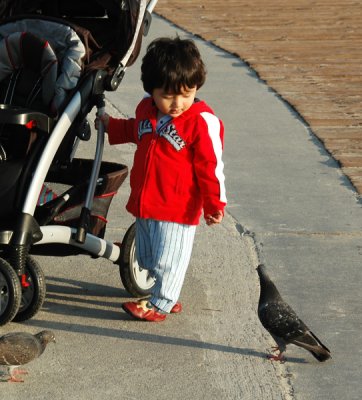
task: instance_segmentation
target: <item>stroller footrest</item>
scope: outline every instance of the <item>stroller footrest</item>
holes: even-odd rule
[[[44,132],[50,133],[53,127],[54,123],[54,119],[43,113],[20,107],[12,106],[10,105],[0,104],[0,123],[5,123],[9,124],[22,125],[26,126],[30,129],[38,129]]]

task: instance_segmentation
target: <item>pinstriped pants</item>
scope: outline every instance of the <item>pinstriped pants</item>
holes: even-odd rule
[[[143,268],[149,270],[151,276],[155,277],[155,284],[149,301],[156,307],[165,312],[169,313],[172,308],[178,300],[182,287],[191,256],[196,226],[148,219],[136,218],[136,254],[139,265]]]

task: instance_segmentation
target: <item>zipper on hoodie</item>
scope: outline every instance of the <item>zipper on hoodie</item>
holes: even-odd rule
[[[142,211],[143,199],[145,195],[146,187],[149,180],[149,176],[150,172],[149,171],[149,167],[151,163],[154,151],[155,151],[156,142],[157,142],[159,136],[155,129],[153,133],[152,132],[153,137],[150,142],[150,143],[146,156],[146,160],[145,169],[146,167],[144,182],[141,191],[140,196],[139,207],[140,215],[142,215]]]
[[[156,112],[156,119],[153,121],[156,121],[152,126],[153,130],[152,137],[149,148],[147,152],[146,169],[146,173],[142,190],[140,196],[140,202],[139,209],[141,214],[141,210],[142,212],[141,206],[144,195],[149,178],[149,170],[148,166],[150,165],[151,161],[151,157],[154,153],[157,142],[160,137],[160,131],[167,125],[168,125],[173,118],[165,115],[161,117],[159,121],[157,121],[157,111]]]

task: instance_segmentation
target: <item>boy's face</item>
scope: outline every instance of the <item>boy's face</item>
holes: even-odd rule
[[[197,88],[196,86],[192,88],[185,87],[180,91],[182,92],[177,94],[175,93],[165,92],[164,88],[157,88],[153,90],[152,96],[159,111],[164,115],[168,115],[175,119],[177,117],[190,108],[194,101],[196,94]]]

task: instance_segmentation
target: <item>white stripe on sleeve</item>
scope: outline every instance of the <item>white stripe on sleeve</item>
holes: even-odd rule
[[[207,124],[208,128],[209,135],[212,141],[214,151],[216,156],[217,164],[215,170],[215,175],[219,181],[220,189],[220,202],[227,202],[226,196],[225,181],[225,177],[223,172],[224,164],[222,160],[222,144],[220,136],[220,120],[214,115],[208,112],[202,112],[201,115],[204,119]]]

